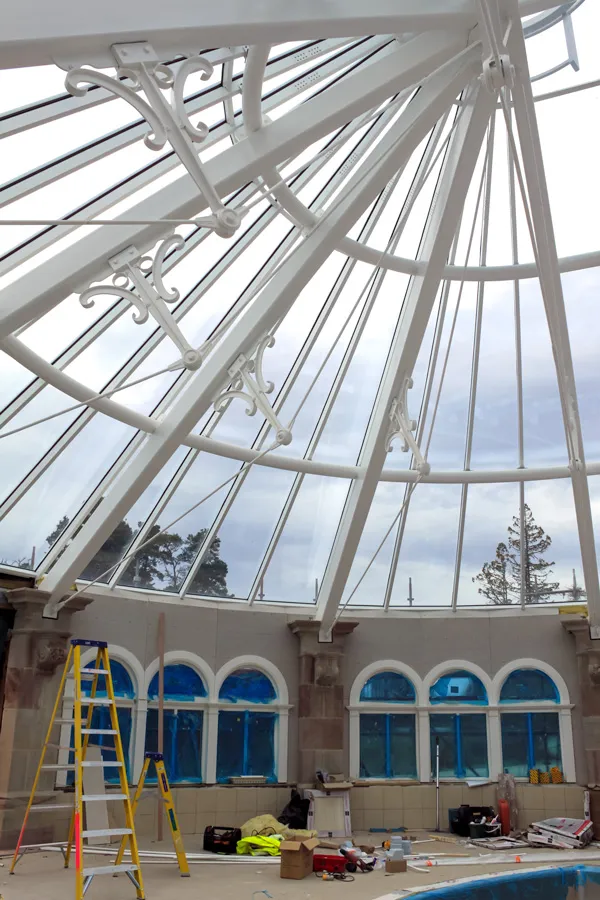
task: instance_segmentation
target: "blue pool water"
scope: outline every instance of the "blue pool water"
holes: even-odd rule
[[[580,865],[573,866],[558,866],[519,873],[511,873],[466,881],[419,893],[414,898],[420,900],[600,900],[600,867]]]

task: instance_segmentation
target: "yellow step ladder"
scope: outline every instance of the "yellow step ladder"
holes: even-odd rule
[[[73,638],[70,647],[25,814],[23,823],[10,868],[10,874],[14,874],[15,866],[25,851],[22,845],[30,813],[32,812],[66,808],[65,804],[33,806],[42,771],[74,771],[74,804],[67,804],[73,810],[65,855],[65,868],[69,865],[71,849],[75,848],[76,889],[75,900],[82,900],[95,876],[125,872],[135,887],[137,900],[144,900],[143,883],[127,779],[126,767],[119,727],[107,642]],[[83,840],[87,838],[120,836],[125,844],[129,844],[130,862],[104,866],[85,866],[83,860]],[[123,801],[125,828],[87,830],[84,824],[84,812],[89,802]],[[119,773],[120,793],[83,794],[83,768],[88,767],[108,767],[116,767]],[[111,748],[116,756],[116,761],[85,760],[91,736],[112,736],[115,745]],[[71,701],[64,695],[68,677],[74,680],[73,718],[58,718],[58,712],[63,700]],[[111,729],[92,728],[92,719],[94,708],[104,705],[110,711]],[[66,764],[45,764],[46,754],[49,749],[68,750],[74,754],[74,761]],[[52,740],[53,728],[71,724],[73,746],[61,747],[58,740]],[[93,668],[81,668],[81,649],[96,648],[96,659]],[[106,695],[97,695],[99,677],[105,677]],[[82,694],[82,680],[92,678],[90,694]],[[82,707],[87,707],[87,718],[83,719]]]
[[[158,785],[171,831],[172,838],[179,868],[182,877],[190,877],[189,867],[175,810],[171,791],[165,767],[163,754],[156,752],[146,752],[142,771],[132,805],[132,813],[134,817],[140,800],[150,765],[154,761]],[[126,849],[127,839],[123,836],[116,862],[117,866],[121,863]]]

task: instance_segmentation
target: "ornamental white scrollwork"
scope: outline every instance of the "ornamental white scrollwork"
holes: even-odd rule
[[[407,397],[408,391],[413,385],[412,377],[405,377],[399,395],[392,402],[389,415],[390,421],[390,426],[384,447],[388,453],[392,450],[392,442],[400,436],[403,440],[401,448],[402,452],[406,452],[410,449],[415,459],[417,471],[423,475],[430,474],[430,465],[425,459],[413,435],[417,427],[417,421],[409,418]]]
[[[220,394],[214,402],[214,409],[220,412],[232,399],[240,399],[247,405],[246,414],[253,417],[259,408],[261,412],[274,429],[278,443],[284,445],[290,444],[292,439],[292,432],[283,426],[277,417],[267,397],[274,389],[274,382],[266,381],[263,375],[263,357],[266,349],[274,345],[275,339],[271,334],[267,334],[257,345],[254,355],[240,354],[229,368],[228,373],[232,380],[231,386]]]
[[[198,221],[204,226],[212,228],[220,237],[229,238],[236,232],[241,222],[240,212],[224,206],[215,188],[207,177],[194,145],[204,142],[209,132],[207,125],[201,122],[192,125],[186,109],[184,98],[186,81],[190,75],[200,72],[203,80],[209,79],[213,72],[212,63],[200,56],[188,57],[175,69],[160,62],[151,44],[144,42],[114,44],[112,50],[116,65],[116,78],[92,68],[80,67],[71,70],[66,76],[65,87],[73,96],[84,96],[93,84],[125,100],[140,114],[150,127],[150,131],[144,138],[145,145],[152,150],[161,150],[168,142],[196,184],[213,214]],[[138,94],[142,90],[146,99]],[[170,98],[164,95],[170,90]]]
[[[151,315],[180,351],[182,365],[189,370],[198,369],[202,362],[202,354],[188,343],[167,306],[176,302],[181,296],[177,289],[167,290],[162,278],[162,270],[167,251],[182,249],[185,242],[181,236],[173,235],[159,243],[154,257],[140,254],[135,246],[130,246],[107,261],[113,271],[112,284],[100,284],[92,285],[81,293],[79,299],[83,308],[91,308],[95,302],[94,297],[109,294],[125,300],[134,308],[133,321],[137,324],[143,324]]]

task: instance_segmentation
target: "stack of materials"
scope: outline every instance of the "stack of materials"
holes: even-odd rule
[[[588,845],[593,840],[593,822],[589,819],[557,818],[552,818],[531,824],[526,838],[531,846],[550,846],[565,849],[579,849]]]

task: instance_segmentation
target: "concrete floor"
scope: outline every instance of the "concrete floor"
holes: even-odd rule
[[[142,864],[146,897],[150,900],[227,900],[252,900],[253,891],[266,891],[276,900],[298,900],[346,897],[350,900],[372,900],[406,887],[433,885],[439,882],[486,874],[512,871],[513,866],[504,864],[437,867],[426,873],[409,871],[401,874],[387,875],[379,869],[369,874],[356,873],[354,883],[324,882],[311,875],[300,882],[279,878],[279,866],[257,859],[249,864],[191,864],[191,878],[180,878],[175,864]],[[64,869],[62,855],[54,852],[38,852],[26,855],[19,863],[14,876],[8,874],[10,858],[4,857],[0,861],[0,897],[4,900],[68,900],[74,893],[73,871]],[[125,875],[115,878],[104,876],[95,878],[86,895],[86,900],[135,900],[135,890]],[[445,842],[417,845],[414,849],[420,852],[452,852],[453,847]],[[142,849],[172,851],[170,842],[157,843],[145,841],[140,843]],[[189,852],[201,850],[201,837],[187,837],[186,848]],[[355,842],[373,842],[384,835],[358,835]],[[477,855],[480,851],[457,845],[456,851]],[[89,856],[98,865],[109,864],[109,859]],[[581,861],[586,857],[583,851]]]

